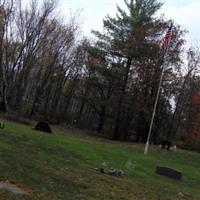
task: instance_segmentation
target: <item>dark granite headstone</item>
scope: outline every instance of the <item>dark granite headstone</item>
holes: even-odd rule
[[[160,174],[161,175],[166,176],[170,178],[176,179],[177,180],[181,180],[182,176],[182,173],[176,170],[170,168],[157,166],[156,169],[156,173]]]
[[[41,122],[40,122],[37,124],[36,125],[34,128],[34,130],[37,130],[49,133],[52,133],[51,127],[50,126],[47,122],[43,121]]]
[[[172,145],[173,144],[169,141],[163,141],[162,143],[162,147],[160,148],[164,149],[166,148],[169,152],[169,150]]]

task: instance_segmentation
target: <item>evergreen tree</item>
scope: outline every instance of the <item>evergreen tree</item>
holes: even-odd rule
[[[163,5],[156,0],[144,0],[136,1],[130,0],[132,1],[125,1],[126,6],[128,11],[125,11],[118,7],[117,17],[113,18],[108,15],[104,21],[104,27],[105,31],[104,35],[99,32],[94,32],[99,39],[98,44],[99,47],[107,52],[109,57],[115,57],[114,61],[118,68],[117,74],[119,78],[117,86],[117,102],[115,106],[115,119],[114,132],[113,139],[119,139],[121,125],[125,116],[122,115],[127,112],[124,111],[124,104],[126,100],[126,94],[129,80],[133,78],[129,72],[135,70],[136,65],[138,65],[138,62],[143,62],[146,49],[153,37],[155,38],[156,34],[155,29],[160,25],[160,21],[156,19],[155,14],[161,7]]]
[[[105,52],[111,70],[115,71],[116,82],[114,95],[116,100],[113,105],[114,127],[113,139],[125,139],[128,131],[131,124],[134,124],[136,132],[142,136],[142,140],[145,141],[146,136],[157,88],[162,65],[164,52],[161,47],[162,36],[168,25],[168,23],[156,15],[158,10],[160,10],[162,3],[156,0],[129,0],[131,1],[125,0],[126,10],[123,10],[119,7],[117,7],[118,11],[116,17],[107,16],[103,22],[104,24],[104,32],[92,31],[98,39],[96,46],[103,52]],[[173,46],[170,53],[169,64],[173,64],[180,61],[179,57],[180,49],[182,44],[179,40],[182,35],[179,27],[175,27],[175,34],[172,42]],[[172,70],[168,73],[169,77],[173,73]],[[142,118],[143,125],[140,125]]]

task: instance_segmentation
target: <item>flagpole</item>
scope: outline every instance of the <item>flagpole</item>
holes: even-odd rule
[[[170,43],[171,42],[171,38],[170,38],[166,51],[164,57],[164,61],[161,72],[161,75],[158,88],[156,96],[156,98],[154,106],[151,120],[149,130],[147,139],[144,151],[144,154],[147,154],[148,153],[149,143],[150,138],[152,130],[154,119],[155,115],[158,102],[160,91],[163,78],[164,74],[164,68],[167,55],[168,55]]]

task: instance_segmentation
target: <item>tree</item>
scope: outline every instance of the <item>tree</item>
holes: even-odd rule
[[[10,20],[13,20],[13,10],[14,12],[13,6],[14,4],[12,0],[9,2],[6,1],[0,2],[0,81],[1,89],[0,93],[2,97],[2,104],[5,105],[5,110],[9,115],[10,113],[10,109],[8,103],[8,79],[7,81],[8,74],[8,70],[9,62],[8,58],[9,54],[9,38],[11,34],[9,32],[9,24]]]
[[[198,103],[199,97],[198,99],[199,89],[199,66],[200,62],[199,50],[196,48],[190,48],[187,53],[187,60],[185,64],[186,67],[184,69],[183,74],[180,78],[180,85],[177,89],[177,92],[175,96],[175,107],[170,126],[168,132],[168,136],[173,139],[176,139],[178,133],[179,136],[185,134],[194,132],[194,127],[192,126],[196,123],[195,122],[198,117]]]
[[[52,103],[55,104],[56,99],[60,94],[56,93],[62,93],[63,85],[67,78],[66,74],[73,68],[75,69],[73,56],[76,44],[76,35],[78,28],[75,17],[72,17],[68,24],[64,24],[54,15],[55,5],[52,1],[44,1],[40,6],[36,1],[32,1],[29,7],[23,7],[21,1],[16,2],[4,0],[1,9],[1,35],[0,49],[1,53],[0,62],[0,76],[1,89],[0,94],[6,107],[7,112],[9,107],[14,112],[31,117],[38,113],[39,117],[45,116],[43,107],[49,108]],[[45,112],[48,113],[51,109],[47,109]],[[55,87],[60,89],[55,91]],[[55,100],[54,98],[50,100],[51,97],[55,97]]]
[[[110,59],[110,64],[108,64],[111,68],[115,65],[117,69],[116,76],[118,79],[115,90],[116,99],[114,111],[115,121],[113,139],[121,139],[121,133],[126,132],[122,128],[129,126],[135,120],[135,127],[142,118],[145,125],[140,128],[135,128],[139,135],[138,136],[142,135],[142,140],[145,140],[150,119],[150,115],[155,97],[163,59],[163,51],[161,48],[161,36],[166,28],[168,23],[161,18],[157,17],[156,16],[157,11],[161,8],[162,4],[155,0],[146,0],[136,1],[130,0],[132,1],[125,1],[127,12],[118,7],[118,12],[115,18],[107,16],[107,17],[104,21],[104,25],[105,33],[94,32],[98,39],[97,46],[103,52],[105,52],[107,58]],[[182,45],[180,38],[183,35],[178,25],[175,29],[175,36],[172,42],[173,46],[169,55],[169,59],[168,64],[174,64],[180,61],[179,56],[181,44]],[[130,102],[129,95],[132,100],[133,96],[137,99],[135,102],[138,106],[134,106],[130,103],[128,107],[126,102]],[[168,75],[173,72],[168,70]],[[130,116],[135,114],[135,118]],[[135,88],[132,91],[130,87]],[[138,118],[138,123],[136,118]]]

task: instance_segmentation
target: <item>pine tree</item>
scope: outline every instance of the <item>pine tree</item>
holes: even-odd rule
[[[120,7],[117,7],[118,11],[117,15],[113,18],[108,15],[104,21],[104,25],[105,33],[95,32],[94,33],[98,38],[98,45],[100,48],[108,53],[108,57],[115,57],[114,61],[118,66],[118,73],[120,74],[117,87],[118,99],[115,112],[115,125],[113,139],[119,139],[120,129],[121,123],[123,116],[123,107],[125,100],[129,79],[131,78],[130,71],[134,69],[138,62],[140,62],[144,59],[145,51],[151,40],[160,34],[155,32],[155,28],[160,26],[160,20],[157,20],[155,16],[156,12],[161,8],[162,4],[156,0],[138,0],[134,1],[132,0],[130,1],[125,1],[127,11],[122,10]]]

